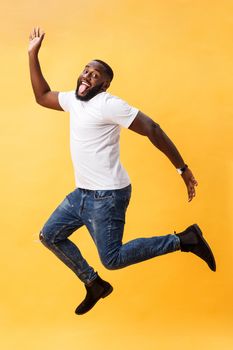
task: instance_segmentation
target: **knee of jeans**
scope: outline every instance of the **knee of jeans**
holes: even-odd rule
[[[46,234],[44,230],[42,229],[39,234],[39,238],[41,242],[42,243],[47,246],[49,246],[51,244],[51,240],[49,238]]]
[[[115,270],[120,268],[117,260],[117,257],[111,258],[113,257],[109,258],[105,257],[106,256],[101,256],[101,261],[104,267],[109,270]]]

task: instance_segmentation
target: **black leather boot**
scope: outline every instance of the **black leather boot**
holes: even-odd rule
[[[79,315],[81,315],[87,312],[96,304],[99,299],[107,297],[113,290],[113,287],[107,282],[103,280],[97,275],[97,278],[90,284],[92,285],[85,285],[85,286],[87,293],[85,298],[77,308],[76,307],[75,313]]]
[[[180,241],[181,251],[187,252],[191,252],[194,254],[198,256],[206,262],[212,271],[216,271],[216,265],[214,256],[208,244],[205,240],[202,234],[201,230],[197,224],[196,224],[189,226],[186,230],[178,234],[175,234],[179,237]]]

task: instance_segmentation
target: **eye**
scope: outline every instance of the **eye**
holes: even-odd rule
[[[98,79],[99,78],[99,74],[98,74],[94,72],[93,71],[92,76],[93,78]]]

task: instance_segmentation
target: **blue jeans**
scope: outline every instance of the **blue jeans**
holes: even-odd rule
[[[84,225],[86,226],[97,248],[102,263],[108,269],[118,269],[164,254],[180,249],[180,242],[178,237],[173,234],[148,238],[140,238],[130,241],[123,245],[122,242],[125,220],[125,214],[130,200],[131,192],[131,184],[123,189],[111,190],[88,190],[77,188],[66,197],[61,204],[57,207],[43,227],[40,233],[40,239],[42,243],[52,251],[87,285],[97,277],[97,275],[93,268],[85,260],[77,246],[71,241],[68,238],[73,232]]]

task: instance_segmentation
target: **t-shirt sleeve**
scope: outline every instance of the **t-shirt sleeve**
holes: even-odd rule
[[[69,112],[70,108],[71,101],[72,95],[75,93],[72,91],[68,92],[59,92],[58,96],[58,100],[61,107],[65,112]]]
[[[114,124],[117,124],[125,128],[128,128],[131,124],[135,118],[139,111],[140,110],[136,108],[131,106],[125,101],[115,96],[110,95],[105,99],[102,110],[103,116],[105,120]]]

